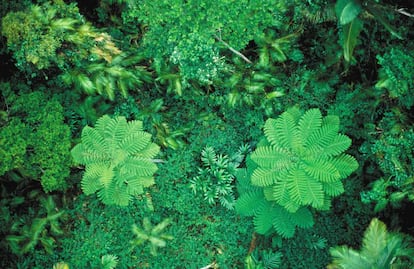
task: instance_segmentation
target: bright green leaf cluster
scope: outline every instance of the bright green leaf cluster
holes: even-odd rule
[[[306,207],[310,206],[320,210],[328,209],[332,198],[343,193],[344,189],[341,179],[350,175],[359,166],[352,156],[343,153],[351,146],[351,141],[346,135],[338,134],[339,126],[339,119],[335,116],[322,117],[320,109],[311,109],[303,113],[297,108],[293,107],[285,112],[276,119],[268,119],[265,124],[264,131],[266,138],[251,155],[251,160],[256,164],[250,175],[251,184],[255,187],[239,198],[236,205],[236,209],[243,214],[256,216],[254,220],[256,229],[260,233],[266,233],[274,228],[281,235],[287,237],[293,237],[295,226],[311,226],[313,222],[310,213]]]
[[[113,204],[122,206],[126,206],[133,197],[144,192],[143,188],[148,187],[154,184],[153,174],[156,172],[157,168],[154,158],[159,151],[159,146],[151,142],[151,135],[143,131],[142,121],[133,121],[127,122],[125,117],[119,117],[111,118],[107,115],[103,115],[96,123],[94,128],[87,126],[82,130],[82,142],[74,147],[71,152],[75,162],[86,166],[86,170],[83,176],[81,184],[83,192],[88,195],[98,192],[98,197],[106,204]]]

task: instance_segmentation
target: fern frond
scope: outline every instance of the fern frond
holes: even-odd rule
[[[350,155],[346,154],[342,154],[332,159],[331,162],[336,168],[339,172],[341,176],[341,178],[343,178],[347,177],[359,167],[358,163],[354,157]]]
[[[311,179],[303,170],[297,169],[290,172],[288,179],[287,187],[289,190],[289,195],[293,201],[300,205],[311,205],[317,208],[321,206],[323,202],[324,196],[323,187],[322,189],[322,184],[316,181]]]
[[[127,152],[129,155],[133,155],[136,153],[138,153],[146,148],[151,142],[151,134],[141,131],[137,131],[139,132],[131,133],[127,133],[127,135],[119,142],[118,147],[118,148],[123,150]]]
[[[345,192],[343,184],[341,181],[335,181],[333,182],[322,182],[323,188],[325,193],[329,196],[334,197],[338,196],[343,193]]]
[[[319,109],[308,109],[300,119],[299,122],[298,126],[298,130],[301,136],[301,139],[306,146],[307,142],[308,137],[315,133],[321,126],[322,122],[322,115]]]
[[[256,210],[256,213],[253,220],[256,232],[260,234],[265,234],[269,232],[272,229],[273,225],[273,220],[275,217],[275,211],[271,204],[267,202],[263,206]]]
[[[276,230],[278,234],[285,238],[290,238],[294,236],[296,226],[292,221],[291,217],[291,213],[287,211],[282,207],[277,205],[275,205],[271,208],[272,210],[269,217],[272,217],[272,227]]]
[[[310,228],[313,226],[314,222],[314,220],[312,214],[309,209],[305,207],[302,207],[292,214],[290,214],[290,217],[293,223],[297,226],[301,228]]]
[[[82,143],[87,151],[95,152],[99,154],[104,155],[108,154],[110,152],[108,147],[103,136],[96,130],[95,129],[88,126],[85,126],[82,131],[81,137],[82,141]]]
[[[337,134],[329,145],[325,148],[323,152],[323,156],[329,156],[327,157],[336,156],[342,153],[348,149],[351,145],[352,141],[351,140],[348,136],[341,134]]]
[[[276,170],[267,168],[258,167],[258,168],[254,170],[252,175],[251,178],[251,182],[254,186],[258,186],[263,187],[270,186],[276,182],[277,178],[280,174],[280,172]]]
[[[310,154],[316,156],[323,154],[325,148],[329,147],[334,139],[337,135],[337,130],[336,126],[328,125],[329,124],[324,124],[324,125],[311,135],[308,138],[305,145],[306,147],[306,151]]]
[[[264,132],[266,137],[271,144],[271,145],[280,147],[291,148],[294,140],[297,136],[297,132],[295,124],[295,119],[290,113],[284,112],[281,116],[276,119],[268,119],[265,124],[264,128]]]
[[[264,146],[258,148],[252,153],[251,158],[255,162],[260,166],[267,167],[271,168],[275,170],[289,169],[293,165],[291,159],[289,158],[290,152],[285,149],[274,146]]]
[[[239,197],[236,202],[235,207],[236,211],[240,214],[244,216],[252,216],[266,204],[262,193],[261,190],[256,190],[244,194]]]
[[[147,145],[147,147],[142,150],[142,151],[134,153],[135,154],[131,155],[137,158],[147,159],[151,159],[155,157],[159,152],[160,151],[160,147],[156,144],[154,143],[150,143],[152,144]]]
[[[318,181],[323,182],[333,182],[340,179],[341,177],[340,173],[339,172],[335,166],[333,165],[329,159],[327,160],[320,158],[304,158],[304,159],[301,166],[307,174],[311,176]]]
[[[370,223],[364,234],[362,242],[362,250],[361,254],[367,257],[379,257],[380,255],[387,246],[388,236],[387,228],[385,224],[374,217]]]

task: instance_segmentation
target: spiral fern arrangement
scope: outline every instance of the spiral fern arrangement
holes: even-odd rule
[[[159,153],[159,146],[151,142],[151,135],[143,130],[142,122],[136,120],[127,122],[125,117],[119,117],[111,118],[107,114],[98,119],[94,128],[87,126],[83,129],[81,138],[82,142],[74,147],[71,152],[75,162],[87,166],[81,182],[82,189],[87,196],[96,192],[104,204],[113,204],[123,206],[127,206],[134,195],[138,195],[144,193],[143,188],[148,187],[154,184],[154,180],[153,175],[157,170],[156,160],[152,159]]]
[[[345,191],[341,181],[357,169],[358,165],[354,157],[344,153],[351,144],[351,138],[339,133],[339,117],[330,115],[323,118],[319,109],[311,109],[302,114],[298,108],[293,107],[276,119],[268,119],[264,127],[265,139],[259,143],[258,147],[250,156],[251,160],[247,164],[247,170],[243,172],[239,182],[239,191],[241,195],[236,204],[236,210],[243,215],[254,216],[254,223],[257,232],[263,234],[275,231],[285,238],[293,237],[296,227],[306,228],[313,226],[313,219],[308,207],[312,207],[318,210],[324,210],[329,209],[332,197],[338,196]],[[247,178],[251,181],[247,183],[243,178]]]

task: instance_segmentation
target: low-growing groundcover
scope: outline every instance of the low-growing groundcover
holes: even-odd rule
[[[0,4],[1,29],[0,46],[1,67],[14,66],[13,72],[1,72],[0,91],[0,268],[270,268],[297,269],[344,268],[414,268],[412,249],[413,224],[406,217],[412,215],[414,197],[413,150],[413,50],[414,8],[404,1],[376,0],[368,1],[346,0],[187,1],[103,0],[90,2],[53,0],[22,0]]]

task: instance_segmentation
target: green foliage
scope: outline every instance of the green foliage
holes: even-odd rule
[[[344,189],[341,180],[349,175],[359,166],[353,157],[343,153],[351,145],[351,141],[346,135],[338,134],[339,120],[336,116],[327,116],[323,118],[318,109],[311,109],[302,114],[295,106],[284,113],[276,119],[268,119],[264,127],[266,139],[250,156],[256,166],[252,168],[251,177],[252,189],[241,195],[236,204],[237,211],[244,215],[253,215],[256,231],[262,234],[269,233],[273,228],[284,237],[293,237],[296,226],[303,227],[309,227],[313,225],[312,217],[306,207],[309,206],[321,210],[329,208],[331,198],[343,193]]]
[[[358,268],[365,269],[376,268],[380,269],[403,268],[411,268],[414,264],[414,250],[411,238],[404,234],[394,233],[388,232],[385,224],[376,218],[374,218],[365,232],[362,241],[362,248],[358,251],[346,246],[339,246],[331,248],[330,252],[333,259],[331,264],[326,268],[333,269],[349,269]]]
[[[47,80],[49,75],[54,76],[53,68],[58,67],[62,74],[61,78],[66,85],[74,85],[78,89],[89,94],[98,94],[103,95],[113,100],[118,90],[125,97],[129,89],[141,85],[144,80],[150,80],[150,75],[139,63],[142,59],[141,55],[127,56],[116,45],[109,34],[97,30],[80,15],[75,3],[67,4],[59,0],[52,3],[46,2],[41,5],[33,5],[25,11],[11,12],[2,19],[2,33],[7,39],[7,45],[15,58],[17,67],[24,71],[32,78],[41,73]]]
[[[402,39],[401,35],[390,25],[386,17],[387,13],[384,12],[385,8],[380,8],[377,4],[372,1],[364,1],[363,3],[357,0],[339,0],[336,2],[335,9],[339,23],[342,27],[341,32],[341,42],[343,49],[344,58],[347,63],[355,62],[353,56],[353,52],[358,42],[359,35],[364,28],[363,22],[359,15],[364,11],[368,13],[377,20],[394,36],[400,39]]]
[[[370,165],[369,170],[377,179],[371,183],[371,190],[363,192],[361,195],[363,201],[367,203],[375,202],[375,210],[377,212],[383,210],[390,204],[395,208],[399,207],[401,201],[407,199],[414,202],[414,173],[413,169],[414,159],[412,152],[414,137],[414,130],[412,127],[408,128],[403,128],[403,124],[407,124],[399,109],[395,108],[390,112],[385,113],[384,117],[376,127],[378,131],[376,137],[371,141],[366,141],[359,149],[369,161]]]
[[[71,152],[75,162],[87,166],[81,182],[84,193],[88,195],[92,194],[98,191],[98,197],[106,204],[114,204],[124,206],[128,205],[133,196],[144,193],[143,188],[148,187],[154,184],[153,174],[157,171],[157,167],[153,158],[159,151],[159,147],[155,144],[151,142],[151,135],[143,131],[142,121],[133,121],[127,122],[125,117],[116,117],[112,119],[107,114],[97,120],[94,128],[87,126],[82,130],[82,142],[74,147]]]
[[[166,240],[171,240],[174,238],[170,235],[163,232],[171,222],[169,218],[165,219],[157,225],[153,226],[148,218],[143,218],[143,228],[140,228],[134,224],[132,228],[132,231],[136,238],[130,242],[133,247],[143,244],[149,243],[150,251],[151,255],[156,256],[157,254],[157,249],[165,247],[167,243]]]
[[[190,180],[190,187],[195,194],[199,193],[203,194],[205,200],[210,204],[216,204],[216,200],[218,200],[222,206],[230,210],[234,209],[235,200],[233,188],[234,175],[237,168],[243,160],[250,148],[248,144],[240,147],[235,156],[230,157],[226,155],[217,154],[213,147],[205,147],[201,153],[201,159],[203,167],[198,167],[198,175]]]
[[[414,102],[413,96],[414,82],[412,71],[414,68],[414,54],[411,49],[404,48],[400,46],[395,46],[383,55],[377,55],[378,62],[381,67],[379,71],[379,79],[375,86],[380,89],[383,88],[387,89],[390,98],[398,100],[399,104],[408,109],[413,106]]]
[[[118,257],[114,255],[108,254],[107,254],[101,257],[101,259],[102,269],[112,269],[116,268],[116,267],[118,263]]]
[[[17,62],[17,66],[23,70],[27,69],[31,69],[30,65],[34,65],[38,69],[45,69],[54,64],[62,64],[62,58],[57,55],[58,51],[70,37],[81,20],[77,7],[73,4],[67,5],[62,1],[55,1],[54,4],[48,2],[41,6],[33,5],[24,11],[10,12],[2,19],[2,33],[7,39],[7,44],[10,50],[14,52],[14,56]]]
[[[281,259],[283,255],[281,252],[278,252],[274,253],[271,251],[265,251],[267,250],[260,252],[260,256],[258,251],[255,251],[247,256],[245,260],[245,269],[273,269],[280,268],[281,263]]]
[[[14,223],[11,229],[12,234],[5,237],[13,254],[23,255],[34,250],[35,247],[40,243],[50,255],[52,252],[56,241],[53,236],[58,236],[63,234],[63,230],[61,229],[59,221],[65,211],[59,211],[56,206],[52,196],[48,196],[47,198],[41,197],[40,200],[42,207],[45,212],[46,216],[39,217],[44,214],[39,214],[32,222],[29,226],[27,223]]]
[[[274,14],[286,8],[283,2],[270,0],[264,1],[236,1],[238,2],[194,0],[188,1],[176,0],[174,1],[149,1],[131,2],[123,15],[124,23],[129,23],[138,20],[140,24],[147,27],[143,37],[143,44],[148,56],[159,60],[163,59],[179,66],[181,74],[184,80],[195,79],[203,83],[211,84],[214,79],[218,77],[220,72],[225,69],[224,62],[220,55],[220,50],[229,50],[229,46],[235,50],[239,50],[246,46],[248,42],[252,40],[266,28],[274,24]]]
[[[39,91],[35,91],[27,94],[23,93],[19,96],[13,93],[3,84],[6,103],[8,108],[5,112],[7,117],[0,131],[0,157],[2,160],[0,167],[0,175],[13,171],[17,171],[20,176],[21,180],[25,179],[39,180],[45,192],[50,192],[56,190],[65,190],[67,186],[66,178],[68,177],[71,164],[69,149],[70,149],[70,134],[69,127],[64,124],[63,109],[59,102],[54,97],[48,100],[48,96]]]

